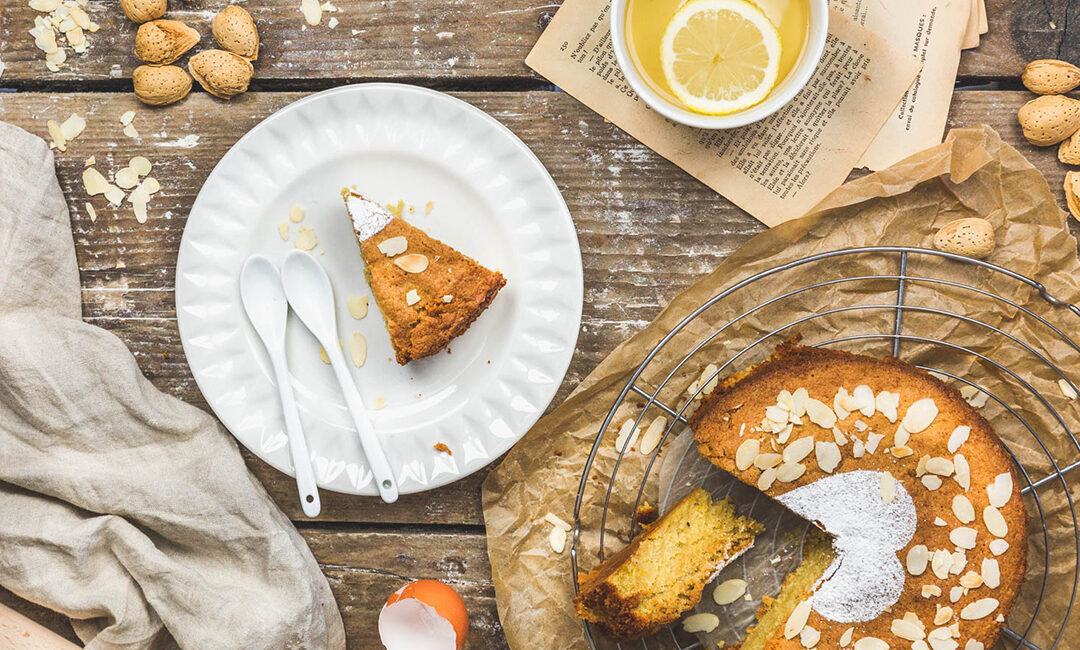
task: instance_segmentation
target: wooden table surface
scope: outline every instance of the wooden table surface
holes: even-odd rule
[[[46,138],[46,119],[62,120],[75,111],[88,119],[87,131],[57,157],[57,171],[68,201],[81,272],[84,318],[121,336],[135,354],[143,371],[157,387],[193,404],[206,407],[185,360],[177,330],[173,297],[175,260],[188,211],[206,176],[229,147],[261,119],[310,92],[354,82],[392,80],[445,90],[485,110],[516,133],[546,165],[564,195],[577,227],[585,271],[584,315],[576,354],[553,407],[620,342],[647,324],[670,299],[764,227],[757,221],[526,68],[523,59],[559,6],[522,0],[384,1],[337,0],[339,25],[304,28],[298,0],[248,0],[244,5],[258,22],[262,46],[251,91],[227,103],[196,89],[184,102],[158,110],[141,106],[131,94],[130,73],[139,64],[132,53],[135,25],[124,19],[116,0],[90,0],[89,13],[101,25],[86,56],[73,56],[61,73],[49,73],[28,32],[36,13],[22,0],[0,0],[0,60],[7,64],[0,90],[0,118]],[[350,647],[379,647],[375,620],[386,595],[412,578],[436,578],[453,584],[466,600],[471,615],[470,648],[506,647],[496,612],[485,542],[479,491],[487,469],[443,489],[405,497],[390,507],[370,498],[323,493],[323,513],[316,521],[305,518],[298,506],[294,482],[244,451],[250,467],[307,540],[329,579],[344,619]],[[990,124],[1040,168],[1064,206],[1061,188],[1065,169],[1055,158],[1055,148],[1037,149],[1023,141],[1015,119],[1016,109],[1031,97],[1017,81],[1026,60],[1058,56],[1080,64],[1080,4],[1072,0],[987,0],[990,29],[979,48],[964,53],[949,126]],[[87,215],[81,180],[83,161],[92,154],[109,169],[135,155],[149,156],[163,188],[152,202],[149,222],[138,225],[127,205],[115,211],[99,207],[96,223]],[[207,23],[228,0],[173,1],[168,16],[198,25],[204,36],[201,48],[212,47]],[[70,638],[75,638],[66,618],[0,590],[0,601]],[[138,141],[123,135],[117,118],[127,110],[137,110]]]

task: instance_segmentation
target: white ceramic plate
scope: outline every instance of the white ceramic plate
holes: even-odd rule
[[[377,430],[404,494],[446,485],[486,465],[513,445],[543,413],[562,381],[575,347],[580,324],[583,289],[581,258],[573,222],[555,183],[530,150],[499,122],[469,104],[435,91],[395,84],[363,84],[318,93],[282,109],[251,130],[221,160],[204,185],[189,215],[177,262],[176,298],[179,329],[186,356],[199,386],[215,413],[242,444],[274,467],[292,475],[292,465],[268,357],[243,312],[238,289],[239,269],[250,254],[261,253],[278,262],[294,247],[298,227],[292,223],[289,243],[277,231],[295,203],[306,209],[303,225],[313,227],[320,243],[312,253],[325,266],[335,287],[340,332],[347,345],[352,332],[364,334],[369,346],[367,363],[352,372],[370,410],[384,397],[386,407],[373,412]],[[373,199],[416,206],[405,218],[490,268],[500,269],[509,281],[486,312],[446,352],[402,367],[395,363],[384,324],[373,299],[368,317],[354,321],[347,309],[348,296],[372,296],[363,276],[363,264],[339,191],[352,184]],[[331,369],[320,360],[318,342],[291,313],[286,342],[292,380],[320,488],[371,496],[378,494]],[[436,443],[446,444],[452,455],[434,450]]]

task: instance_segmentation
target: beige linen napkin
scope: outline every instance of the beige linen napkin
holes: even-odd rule
[[[141,374],[132,356],[117,336],[82,322],[80,284],[67,210],[53,167],[53,155],[40,139],[0,121],[0,361],[0,583],[20,596],[71,616],[77,634],[92,648],[344,648],[344,627],[327,582],[302,538],[247,470],[233,440],[211,416],[155,389]]]

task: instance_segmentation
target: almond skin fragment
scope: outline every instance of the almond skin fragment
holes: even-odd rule
[[[201,38],[199,32],[180,21],[174,20],[160,19],[141,24],[137,32],[135,40],[135,54],[141,60],[151,65],[166,65],[174,62],[198,43]]]
[[[260,42],[256,25],[250,14],[243,8],[237,5],[230,5],[215,16],[212,22],[212,33],[219,46],[224,49],[252,61],[257,59]]]
[[[184,98],[190,91],[192,84],[192,79],[183,69],[177,66],[152,66],[144,65],[135,69],[133,73],[134,92],[137,98],[145,104],[157,106],[172,104]]]
[[[1021,78],[1023,85],[1033,92],[1042,95],[1057,95],[1067,93],[1080,85],[1080,68],[1064,61],[1051,59],[1042,59],[1031,62],[1026,66]]]
[[[246,59],[230,52],[223,50],[212,49],[198,53],[189,60],[188,69],[194,79],[209,93],[222,99],[230,99],[246,91],[254,72],[252,64]]]
[[[1019,109],[1018,118],[1025,137],[1032,144],[1038,146],[1051,146],[1064,140],[1080,129],[1080,101],[1060,95],[1043,95],[1027,103]]]

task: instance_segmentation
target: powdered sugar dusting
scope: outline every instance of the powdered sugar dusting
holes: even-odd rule
[[[781,495],[778,500],[801,517],[817,523],[833,536],[837,556],[814,595],[812,608],[828,620],[840,623],[866,622],[875,619],[898,600],[904,588],[906,573],[897,553],[908,544],[916,531],[916,515],[912,499],[899,481],[896,485],[896,496],[890,504],[882,500],[880,490],[881,472],[861,470],[826,477]]]
[[[382,206],[375,202],[354,194],[348,194],[346,200],[347,209],[352,220],[358,239],[364,241],[380,232],[392,220],[393,215]]]

